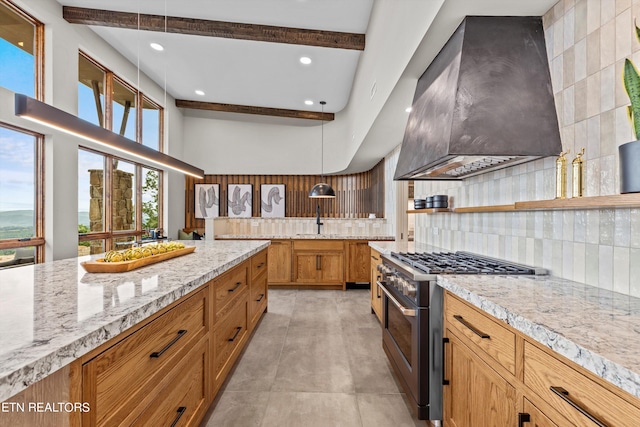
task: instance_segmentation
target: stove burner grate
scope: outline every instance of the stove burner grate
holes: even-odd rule
[[[449,252],[420,253],[392,252],[391,256],[396,258],[403,262],[429,274],[488,274],[511,275],[531,275],[536,273],[533,269],[523,266],[467,253],[458,252],[453,253]]]

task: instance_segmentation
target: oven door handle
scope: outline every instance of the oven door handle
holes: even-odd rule
[[[411,309],[404,307],[401,303],[397,301],[395,297],[384,287],[380,281],[376,281],[377,285],[386,295],[393,304],[401,311],[404,316],[409,317],[416,317],[416,309]]]

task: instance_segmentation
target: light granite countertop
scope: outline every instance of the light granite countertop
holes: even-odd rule
[[[394,236],[376,235],[352,235],[330,234],[304,234],[282,235],[271,234],[249,235],[233,235],[229,234],[227,235],[216,235],[215,239],[268,239],[316,239],[321,240],[325,239],[344,240],[355,240],[378,241],[392,241],[396,238]]]
[[[536,276],[440,275],[436,281],[439,285],[498,319],[503,321],[529,337],[633,395],[640,398],[640,299],[587,285],[550,276]]]
[[[640,298],[625,295],[583,284],[550,276],[439,275],[436,281],[439,285],[498,319],[510,325],[525,335],[571,360],[586,369],[635,396],[640,398]],[[429,246],[397,242],[370,242],[368,245],[382,253],[395,252],[432,252],[440,250]]]
[[[269,241],[218,241],[183,242],[197,247],[195,252],[125,273],[113,274],[89,274],[79,263],[99,256],[88,256],[8,269],[0,271],[0,402],[5,400],[85,354],[134,325],[145,319],[268,246]]]

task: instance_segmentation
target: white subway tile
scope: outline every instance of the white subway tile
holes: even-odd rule
[[[609,290],[613,290],[613,247],[606,245],[599,245],[599,266],[598,287]]]
[[[614,247],[613,252],[613,290],[620,293],[627,295],[630,293],[630,252],[628,247]]]

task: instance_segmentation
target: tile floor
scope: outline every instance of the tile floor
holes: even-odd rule
[[[324,290],[273,290],[269,289],[269,308],[228,382],[219,395],[216,406],[208,421],[202,423],[208,427],[248,427],[253,426],[272,427],[425,427],[426,423],[413,417],[395,380],[381,345],[381,332],[379,323],[369,308],[369,290],[328,291]]]

